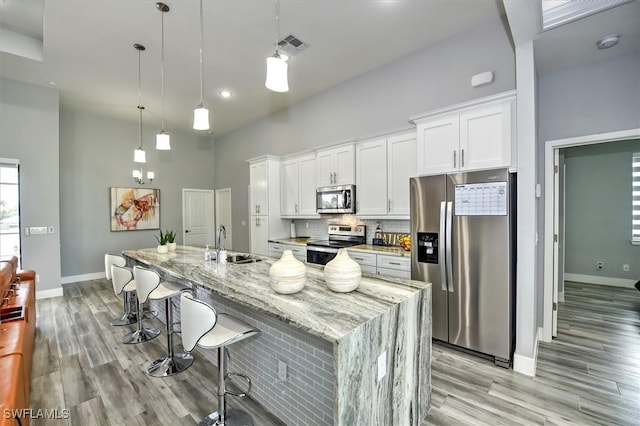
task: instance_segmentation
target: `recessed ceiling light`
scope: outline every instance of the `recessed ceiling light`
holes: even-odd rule
[[[614,46],[618,43],[620,39],[620,35],[618,34],[613,34],[604,37],[597,42],[597,45],[598,49],[606,49]]]
[[[225,89],[220,91],[220,94],[223,98],[227,98],[231,97],[231,92],[228,90]]]
[[[54,87],[56,86],[56,82],[52,81],[48,81],[47,84],[51,86],[55,86]]]

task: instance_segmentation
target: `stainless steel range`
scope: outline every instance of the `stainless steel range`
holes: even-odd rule
[[[366,225],[329,225],[328,230],[328,240],[314,241],[307,242],[307,262],[316,264],[325,265],[336,256],[338,249],[366,243]]]

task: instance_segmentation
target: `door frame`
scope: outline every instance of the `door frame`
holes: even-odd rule
[[[553,299],[557,300],[557,288],[554,289],[554,265],[557,261],[553,254],[558,252],[554,250],[554,226],[556,211],[554,206],[558,204],[557,194],[554,190],[554,156],[556,150],[563,148],[636,139],[640,139],[640,128],[626,130],[562,139],[546,141],[544,157],[545,161],[545,169],[544,173],[545,179],[544,260],[543,303],[543,320],[541,341],[548,342],[552,341],[553,327]]]
[[[215,229],[216,225],[215,218],[215,191],[210,189],[184,188],[182,188],[182,237],[183,245],[186,239],[185,228],[185,208],[186,210],[185,201],[185,191],[197,192],[210,193],[212,197],[213,201],[212,211],[210,212],[212,220],[212,226],[209,237],[210,237],[212,242],[215,241]]]

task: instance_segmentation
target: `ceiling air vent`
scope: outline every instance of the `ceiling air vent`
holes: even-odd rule
[[[303,42],[294,36],[290,34],[282,39],[278,43],[278,48],[285,53],[291,56],[295,56],[296,55],[304,50],[310,45]]]

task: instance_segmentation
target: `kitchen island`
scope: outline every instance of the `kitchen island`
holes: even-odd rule
[[[307,283],[301,292],[290,295],[277,294],[270,288],[268,273],[270,267],[277,259],[263,257],[259,262],[244,264],[219,264],[204,260],[203,248],[179,247],[174,253],[160,254],[154,249],[128,250],[123,253],[132,264],[140,264],[158,271],[166,279],[182,283],[196,289],[196,297],[209,302],[217,309],[242,318],[263,331],[258,337],[231,346],[231,367],[252,377],[255,385],[251,395],[267,409],[288,424],[323,425],[419,425],[430,407],[431,379],[430,365],[431,347],[431,285],[423,282],[363,275],[359,288],[351,293],[343,294],[331,292],[325,285],[321,266],[307,264]]]

